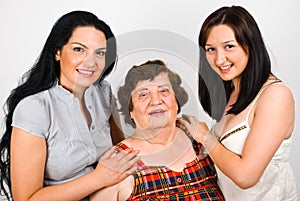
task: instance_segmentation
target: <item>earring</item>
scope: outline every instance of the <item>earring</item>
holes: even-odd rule
[[[58,61],[60,60],[58,57],[60,53],[60,51],[58,50],[55,55],[55,60]]]
[[[55,61],[59,61],[60,59],[59,60],[57,55],[55,55]]]

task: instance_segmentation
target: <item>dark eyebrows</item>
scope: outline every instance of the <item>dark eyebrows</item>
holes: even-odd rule
[[[85,45],[79,42],[71,42],[71,44],[79,45],[84,47],[84,48],[88,49],[89,48]],[[102,48],[98,48],[97,51],[101,50],[105,50],[108,48],[106,47],[100,47]]]
[[[225,41],[224,44],[231,43],[232,42],[236,42],[236,40],[227,40],[229,41]]]
[[[237,43],[237,41],[235,40],[230,40],[223,42],[223,44],[227,44],[233,42]],[[212,44],[206,43],[205,46],[214,46]]]
[[[99,48],[96,50],[106,50],[108,48],[105,47],[101,47],[103,48]]]
[[[87,46],[81,43],[77,42],[71,42],[71,44],[79,45],[85,47],[83,48],[87,48]]]

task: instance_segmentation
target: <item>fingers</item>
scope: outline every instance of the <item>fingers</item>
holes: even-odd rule
[[[140,157],[136,155],[140,152],[138,150],[134,150],[131,148],[124,150],[120,150],[115,147],[114,147],[110,149],[100,158],[99,162],[106,167],[115,171],[123,173],[129,170],[134,166],[137,166],[137,163],[140,159]]]
[[[124,172],[123,173],[121,176],[122,179],[126,178],[127,176],[131,175],[136,171],[138,167],[137,166],[133,166],[129,168]]]
[[[189,132],[197,142],[201,136],[203,130],[201,129],[205,124],[205,126],[207,125],[203,122],[198,121],[198,119],[194,116],[183,114],[182,113],[182,118],[181,123],[187,128]]]
[[[182,120],[187,121],[189,123],[191,123],[189,119],[190,117],[190,116],[182,114]]]
[[[183,124],[190,132],[192,131],[191,128],[193,126],[197,126],[195,125],[199,122],[198,121],[196,117],[184,114],[182,114],[182,118],[179,118],[181,124]]]
[[[105,159],[113,157],[116,153],[116,149],[117,150],[115,146],[111,147],[101,158],[101,159]]]
[[[183,120],[184,120],[191,124],[199,122],[198,121],[198,119],[194,116],[189,115],[185,114],[182,114],[182,116]]]
[[[139,151],[131,149],[131,150],[127,152],[123,151],[121,151],[117,154],[116,159],[117,161],[118,159],[118,165],[119,171],[124,172],[128,171],[130,169],[135,166],[137,166],[137,162],[141,159],[140,158],[137,154],[139,153]]]
[[[134,150],[131,148],[124,150],[118,150],[117,148],[111,156],[111,158],[115,158],[120,164],[123,161],[130,161],[132,158],[136,157],[139,152],[138,150]]]

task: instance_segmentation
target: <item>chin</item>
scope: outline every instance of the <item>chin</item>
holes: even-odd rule
[[[77,83],[76,82],[76,86],[82,88],[87,88],[93,84],[93,82],[87,81],[81,81]]]

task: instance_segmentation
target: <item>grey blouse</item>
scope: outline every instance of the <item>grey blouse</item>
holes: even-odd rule
[[[110,134],[109,119],[116,105],[115,97],[113,96],[110,84],[104,80],[99,84],[95,84],[89,87],[84,94],[85,102],[90,113],[92,122],[89,128],[80,110],[79,100],[71,93],[58,84],[48,90],[39,93],[25,98],[18,104],[14,112],[12,126],[22,129],[36,136],[45,138],[47,145],[47,158],[45,170],[45,176],[44,185],[46,186],[63,183],[72,180],[85,174],[93,170],[92,164],[98,161],[99,157],[112,146],[112,142]]]

